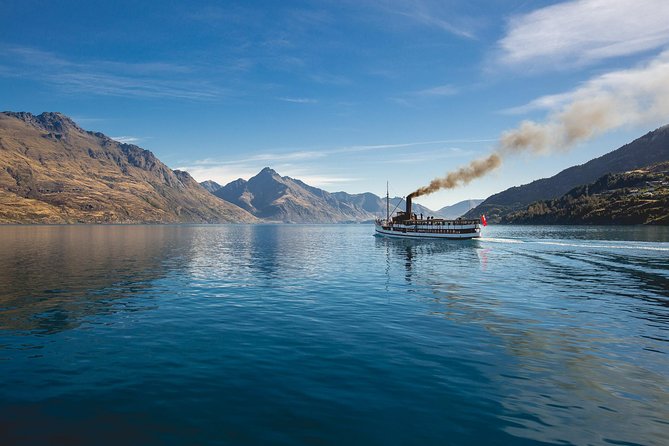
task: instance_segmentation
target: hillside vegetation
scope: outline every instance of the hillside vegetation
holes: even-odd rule
[[[512,213],[502,218],[502,223],[519,224],[669,224],[669,162],[665,162],[623,173],[607,174],[590,184],[576,187],[558,199],[539,201],[533,203],[524,210]]]

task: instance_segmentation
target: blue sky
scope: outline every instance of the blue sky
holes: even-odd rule
[[[241,177],[248,178],[266,166],[330,191],[384,193],[387,179],[393,195],[404,195],[440,176],[496,149],[501,134],[519,127],[524,119],[546,124],[563,120],[564,111],[584,97],[604,97],[625,109],[582,139],[543,150],[513,153],[498,170],[465,186],[423,197],[417,200],[435,209],[467,198],[483,198],[511,186],[526,183],[605,153],[669,121],[669,55],[669,2],[662,0],[509,1],[357,0],[178,2],[174,1],[114,2],[5,0],[0,13],[0,98],[3,111],[60,111],[73,117],[81,126],[150,149],[172,168],[185,168],[198,180],[212,179],[222,183]]]

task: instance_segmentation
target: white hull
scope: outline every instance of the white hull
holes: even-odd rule
[[[476,224],[475,232],[461,233],[454,232],[452,233],[443,233],[429,232],[426,230],[420,228],[416,229],[411,227],[397,227],[390,229],[386,229],[376,223],[375,228],[376,234],[383,236],[395,238],[430,239],[454,239],[461,240],[466,239],[481,238],[481,228]]]

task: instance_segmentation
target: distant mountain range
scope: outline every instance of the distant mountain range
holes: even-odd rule
[[[471,199],[459,202],[453,205],[444,207],[435,212],[434,215],[445,219],[454,219],[462,216],[479,205],[485,200],[481,199]],[[480,215],[476,215],[474,218],[480,217]]]
[[[527,209],[514,212],[503,217],[502,223],[520,224],[669,224],[669,162],[665,162],[623,173],[610,173],[603,176],[593,183],[575,188],[560,198],[532,203]]]
[[[565,194],[575,187],[591,183],[607,173],[616,173],[628,171],[669,160],[669,125],[657,129],[613,151],[584,164],[568,168],[549,178],[537,180],[525,185],[513,187],[489,197],[477,207],[465,215],[474,219],[484,213],[490,222],[509,221],[503,219],[509,214],[524,209],[532,203],[538,201],[556,199]]]
[[[239,179],[228,184],[215,191],[214,195],[238,206],[264,221],[299,223],[334,223],[363,221],[373,219],[374,215],[358,207],[336,199],[333,195],[325,191],[307,185],[299,180],[281,176],[271,168],[266,168],[248,180]]]
[[[122,144],[102,134],[83,130],[69,118],[59,113],[45,113],[39,114],[5,112],[0,114],[0,223],[102,223],[257,222],[257,218],[240,208],[215,197],[201,186],[186,172],[170,169],[148,151],[131,144]]]
[[[212,181],[205,181],[200,184],[215,195],[246,210],[255,216],[265,221],[295,223],[338,223],[367,222],[386,215],[386,200],[372,193],[349,194],[345,192],[337,192],[331,193],[309,185],[297,179],[280,175],[268,166],[249,180],[239,179],[222,186]],[[427,216],[444,214],[459,216],[483,200],[468,200],[435,212],[419,204],[414,204],[414,212]],[[391,213],[397,206],[401,206],[402,198],[395,197],[390,200]]]

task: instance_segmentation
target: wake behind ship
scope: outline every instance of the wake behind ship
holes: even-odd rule
[[[422,213],[418,219],[418,216],[412,212],[412,196],[406,197],[406,211],[397,211],[397,214],[391,217],[388,209],[386,219],[377,219],[375,222],[375,234],[383,236],[401,238],[428,238],[451,239],[469,239],[481,237],[481,227],[486,225],[485,217],[483,216],[479,219],[457,219],[453,220],[439,219],[432,217],[423,218]]]

